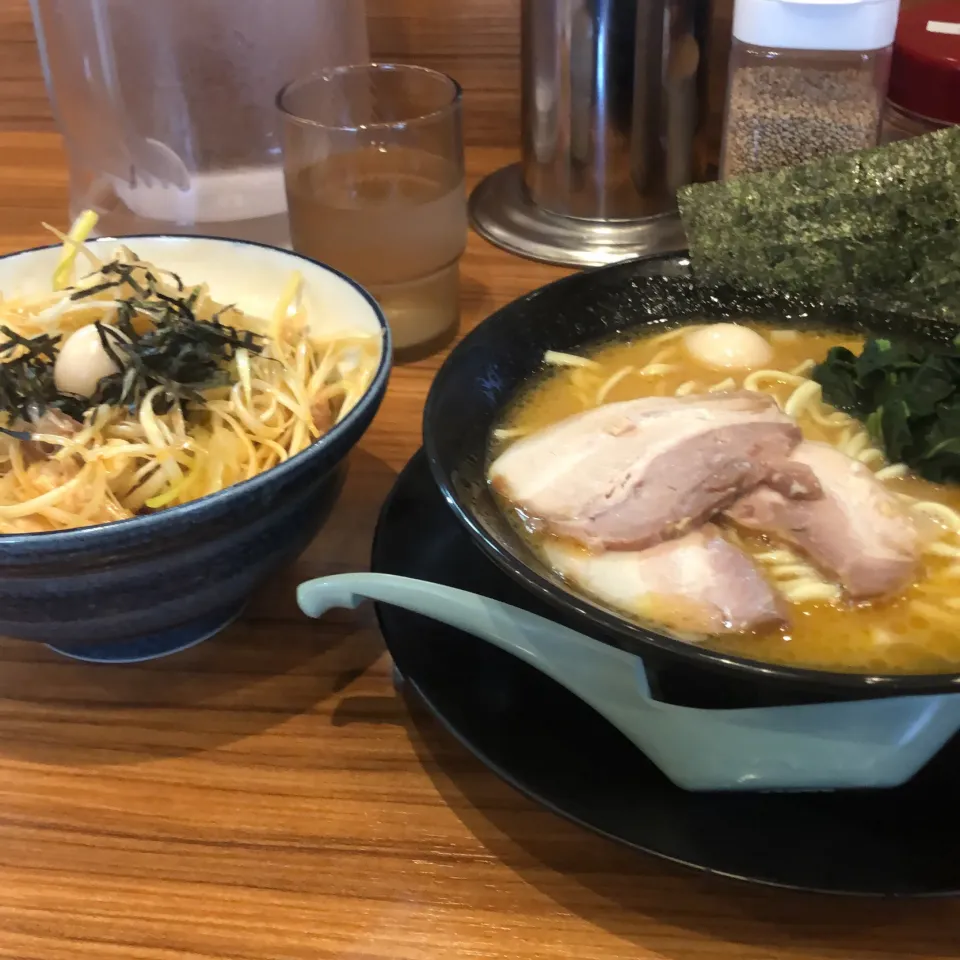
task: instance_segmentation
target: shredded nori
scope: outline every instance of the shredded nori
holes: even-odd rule
[[[199,320],[194,313],[200,290],[193,287],[184,297],[170,296],[157,289],[157,276],[137,265],[116,261],[105,265],[101,272],[108,280],[72,291],[69,299],[79,301],[126,287],[135,295],[116,299],[117,315],[113,325],[95,323],[103,348],[121,369],[100,381],[93,397],[89,398],[60,393],[55,385],[54,368],[61,344],[61,336],[22,337],[7,326],[0,327],[5,340],[0,341],[0,411],[8,413],[10,422],[20,419],[31,421],[51,408],[80,421],[86,410],[101,404],[128,407],[134,414],[150,389],[161,387],[153,402],[155,410],[161,414],[179,405],[186,416],[202,407],[203,391],[232,382],[230,364],[240,347],[256,355],[264,350],[264,338],[250,331],[238,329],[222,321],[233,307],[223,307],[211,320]],[[179,275],[169,274],[181,294],[186,289]],[[6,434],[29,440],[28,433],[0,428]],[[138,333],[136,319],[147,317],[150,325]]]
[[[229,384],[232,379],[227,365],[240,347],[258,355],[263,349],[263,339],[252,332],[231,327],[217,320],[197,321],[188,302],[157,294],[157,302],[134,300],[118,321],[117,328],[123,336],[108,332],[102,324],[96,324],[105,350],[120,368],[119,372],[100,381],[91,405],[104,403],[136,410],[148,391],[157,386],[162,388],[154,402],[154,408],[162,413],[185,401],[202,402],[202,391]],[[136,313],[148,315],[154,325],[138,336],[132,321],[131,309]]]
[[[87,399],[59,393],[54,381],[54,363],[59,349],[60,337],[46,334],[31,338],[22,337],[7,326],[0,326],[0,332],[5,338],[0,345],[0,409],[9,413],[11,422],[18,419],[29,420],[49,409],[56,409],[71,417],[81,418],[88,403]],[[13,352],[17,355],[7,359]]]
[[[684,187],[677,196],[687,235],[693,268],[698,279],[792,295],[858,301],[875,309],[946,319],[960,315],[960,126],[874,149],[827,157],[804,165],[712,183]]]

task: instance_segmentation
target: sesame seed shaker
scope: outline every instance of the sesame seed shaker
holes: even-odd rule
[[[900,0],[736,0],[721,161],[722,179],[801,163],[831,154],[866,148],[877,145]]]

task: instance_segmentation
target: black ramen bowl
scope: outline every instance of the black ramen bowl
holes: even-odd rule
[[[368,391],[340,423],[307,449],[258,476],[192,502],[133,519],[61,532],[0,536],[0,635],[45,642],[66,655],[96,661],[117,662],[142,660],[183,649],[217,632],[238,615],[258,584],[301,552],[316,535],[336,500],[347,455],[369,426],[385,393],[391,362],[391,340],[384,316],[373,298],[354,282],[330,268],[290,252],[251,243],[216,238],[155,236],[122,239],[143,258],[180,274],[187,283],[208,282],[214,298],[235,303],[257,315],[267,316],[293,272],[300,271],[310,316],[321,313],[330,323],[382,333],[381,361]],[[60,247],[46,247],[0,258],[0,290],[11,292],[27,287],[47,290]],[[103,238],[92,246],[112,250],[118,241]]]
[[[870,312],[854,305],[811,302],[695,284],[684,257],[630,261],[563,279],[522,297],[492,315],[467,336],[450,355],[433,382],[424,414],[424,444],[432,474],[450,507],[485,554],[536,597],[551,604],[563,624],[642,657],[656,697],[673,703],[706,708],[765,706],[960,690],[960,674],[882,676],[822,671],[755,661],[694,645],[637,624],[579,594],[542,563],[498,507],[485,480],[490,437],[512,399],[544,373],[543,354],[547,349],[577,353],[586,345],[636,332],[642,336],[688,322],[753,318],[803,329],[827,329],[941,341],[953,339],[958,329],[908,317]]]

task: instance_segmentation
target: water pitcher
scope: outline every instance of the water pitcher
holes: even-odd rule
[[[71,215],[89,207],[100,213],[99,233],[115,235],[161,232],[210,234],[284,245],[289,243],[276,96],[281,86],[293,77],[328,66],[368,60],[364,0],[30,0],[48,90],[69,156]]]

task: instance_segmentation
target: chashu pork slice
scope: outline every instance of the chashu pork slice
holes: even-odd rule
[[[919,531],[898,500],[874,475],[868,467],[827,444],[806,441],[795,449],[790,460],[811,468],[824,495],[815,500],[792,500],[763,485],[731,507],[727,515],[744,528],[765,533],[800,548],[816,565],[837,579],[852,599],[864,599],[898,591],[908,584],[915,575],[920,551]]]
[[[569,541],[551,540],[543,546],[549,563],[566,580],[604,604],[630,614],[658,622],[677,632],[714,635],[729,632],[743,632],[786,622],[783,603],[748,556],[720,536],[716,529],[709,525],[693,533],[643,551],[615,551],[592,553]]]
[[[639,550],[690,531],[746,494],[772,473],[783,479],[783,463],[801,439],[800,428],[767,396],[749,391],[671,398],[647,398],[606,405],[569,418],[514,443],[492,463],[489,474],[493,488],[548,531],[598,549]]]

